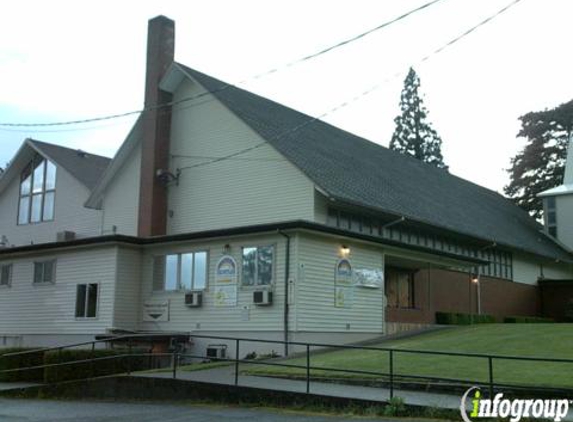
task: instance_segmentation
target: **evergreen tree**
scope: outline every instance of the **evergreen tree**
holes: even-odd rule
[[[445,165],[441,151],[441,147],[442,141],[440,137],[427,120],[428,112],[423,103],[423,99],[419,92],[420,84],[420,79],[412,67],[410,69],[404,83],[404,87],[402,91],[400,104],[401,114],[395,118],[396,127],[390,143],[390,149],[398,151],[404,154],[410,155],[420,160],[446,170],[449,168]]]
[[[508,170],[510,177],[510,182],[504,189],[505,193],[511,198],[522,208],[536,218],[540,219],[542,215],[542,200],[536,196],[541,192],[560,185],[563,181],[568,141],[573,129],[573,100],[552,109],[528,113],[520,117],[522,127],[517,136],[527,138],[527,143],[523,150],[511,159],[511,166]]]

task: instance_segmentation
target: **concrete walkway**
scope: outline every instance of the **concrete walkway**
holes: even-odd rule
[[[390,396],[390,389],[310,381],[310,393],[329,396],[378,401],[382,402],[388,400]],[[406,404],[427,406],[459,410],[461,395],[431,393],[420,391],[395,390],[393,395],[403,398]],[[306,381],[245,375],[240,375],[238,385],[241,386],[261,388],[271,390],[295,392],[306,392]],[[216,368],[196,371],[177,371],[177,379],[228,385],[233,385],[235,381],[234,366]],[[172,372],[158,372],[156,373],[146,373],[134,374],[138,376],[161,378],[172,378]]]

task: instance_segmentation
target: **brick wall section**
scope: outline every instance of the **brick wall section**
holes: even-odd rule
[[[138,226],[138,235],[144,237],[165,234],[167,217],[167,190],[163,183],[156,177],[157,169],[168,169],[169,163],[169,153],[171,114],[171,107],[162,107],[146,110],[143,114],[143,128],[140,195]],[[174,59],[175,25],[173,21],[163,16],[159,16],[149,21],[148,29],[147,66],[145,94],[145,108],[170,102],[173,96],[159,89],[159,82]]]
[[[446,312],[473,313],[477,314],[477,284],[471,282],[467,273],[437,269],[421,269],[416,273],[414,281],[415,309],[403,309],[387,308],[387,321],[394,322],[431,324],[435,322],[435,313],[439,311]],[[481,277],[481,313],[493,315],[500,320],[505,316],[516,315],[537,315],[540,311],[540,304],[538,287],[495,278]]]

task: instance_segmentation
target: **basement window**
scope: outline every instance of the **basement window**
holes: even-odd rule
[[[207,283],[207,252],[202,251],[198,252],[188,252],[155,257],[154,264],[154,290],[162,291],[197,290],[205,290]]]
[[[21,174],[18,210],[18,225],[23,225],[54,220],[55,189],[56,181],[56,166],[38,154],[36,157],[29,163]]]
[[[34,284],[51,284],[55,283],[56,260],[48,260],[50,261],[34,262]]]
[[[2,264],[4,265],[0,265],[0,287],[9,287],[11,286],[12,278],[12,264]]]
[[[99,284],[93,283],[91,284],[81,284],[77,285],[76,298],[76,303],[75,318],[95,318],[97,315],[97,311]]]
[[[264,247],[245,247],[242,251],[242,286],[266,286],[272,284],[273,280],[274,254],[274,246],[266,246]]]

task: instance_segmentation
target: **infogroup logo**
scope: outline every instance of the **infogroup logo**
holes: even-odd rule
[[[567,415],[571,401],[567,399],[505,399],[503,393],[496,394],[493,399],[483,399],[479,388],[474,386],[467,390],[462,397],[461,401],[460,410],[462,418],[465,422],[474,422],[480,418],[509,418],[510,422],[518,422],[523,418],[539,418],[551,420],[555,422],[560,422]],[[470,396],[472,405],[470,409],[467,409],[466,403]]]

